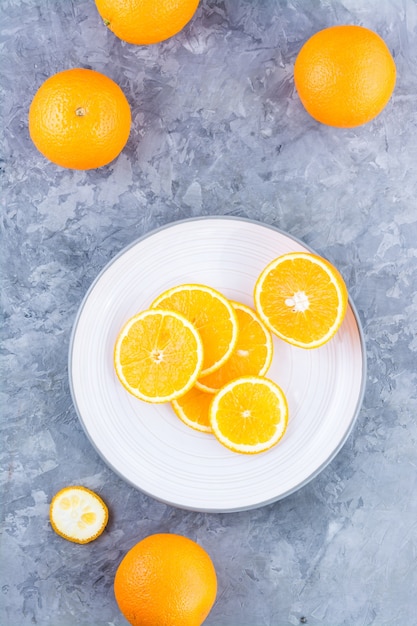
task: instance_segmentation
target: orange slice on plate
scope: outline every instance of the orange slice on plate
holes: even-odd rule
[[[127,322],[120,332],[115,345],[114,356],[115,369],[120,382],[131,394],[144,401],[152,403],[161,403],[170,401],[186,393],[194,384],[201,371],[203,360],[203,345],[199,334],[193,325],[182,315],[176,312],[155,309],[142,311]]]
[[[247,376],[236,379],[225,385],[214,397],[210,406],[209,415],[212,430],[219,442],[234,452],[253,454],[265,451],[275,446],[285,433],[288,422],[288,404],[284,393],[280,387],[270,379],[254,376]]]
[[[273,354],[273,343],[271,334],[253,309],[241,303],[231,302],[237,315],[239,329],[237,342],[234,350],[228,360],[216,371],[197,380],[196,387],[209,393],[214,393],[233,379],[246,375],[265,375],[271,365]]]
[[[183,315],[193,324],[200,334],[204,349],[204,360],[201,375],[206,375],[218,369],[230,356],[236,344],[238,335],[238,325],[236,313],[233,307],[226,297],[216,290],[205,285],[193,284],[183,284],[169,289],[156,298],[150,308],[155,308],[175,311]]]
[[[103,531],[108,521],[108,510],[106,505],[100,497],[92,491],[82,486],[73,486],[62,488],[53,498],[50,505],[50,521],[53,528],[58,535],[72,542],[82,544],[95,540]]]
[[[258,278],[255,287],[254,296],[255,306],[261,319],[273,333],[290,344],[303,348],[315,348],[323,345],[333,337],[341,326],[347,310],[348,294],[343,278],[335,267],[323,258],[311,253],[295,252],[280,256],[267,265]]]
[[[209,418],[209,408],[213,398],[213,394],[201,390],[194,386],[184,395],[177,399],[172,401],[171,405],[177,416],[187,425],[197,431],[211,433],[212,431]]]

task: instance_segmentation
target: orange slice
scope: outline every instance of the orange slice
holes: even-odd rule
[[[255,306],[263,322],[277,336],[293,345],[304,348],[315,348],[323,345],[335,335],[345,317],[348,301],[348,292],[342,277],[336,268],[323,258],[311,253],[295,252],[280,256],[267,265],[256,282],[254,294]]]
[[[210,423],[214,434],[220,443],[235,452],[250,454],[259,453],[269,449],[279,442],[286,430],[288,422],[288,406],[283,390],[274,382],[266,378],[254,376],[245,376],[232,381],[223,387],[214,397],[209,410]]]
[[[271,364],[273,353],[273,343],[271,334],[253,309],[241,303],[231,302],[237,315],[239,329],[237,342],[234,351],[226,362],[216,371],[197,380],[196,387],[209,393],[214,393],[233,379],[246,375],[265,375]]]
[[[106,505],[100,497],[92,491],[82,486],[73,486],[62,488],[53,498],[50,505],[50,521],[53,528],[58,535],[72,542],[82,544],[95,540],[103,531],[108,521],[108,510]]]
[[[193,325],[182,315],[175,311],[155,310],[144,310],[129,320],[120,332],[115,345],[114,356],[115,369],[121,383],[130,393],[142,400],[153,403],[169,402],[187,392],[194,384],[201,371],[203,360],[203,346],[199,334]]]
[[[206,375],[218,369],[230,356],[236,344],[238,335],[238,325],[236,313],[228,300],[219,292],[209,286],[194,284],[184,284],[169,289],[163,293],[151,303],[151,308],[160,308],[175,311],[183,315],[193,324],[200,334],[204,349],[204,359],[201,375]]]
[[[213,398],[213,394],[201,390],[194,386],[184,395],[177,399],[172,401],[171,405],[177,416],[187,425],[192,428],[201,432],[211,433],[212,430],[209,419],[209,408]]]

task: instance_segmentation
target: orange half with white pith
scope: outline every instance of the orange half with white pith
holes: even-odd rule
[[[108,520],[108,510],[106,505],[102,499],[94,492],[82,486],[73,486],[62,488],[53,498],[50,505],[50,521],[53,528],[58,535],[72,542],[83,544],[92,541],[102,534]]]

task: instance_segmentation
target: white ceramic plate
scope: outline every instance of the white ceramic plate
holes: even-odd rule
[[[73,328],[69,357],[69,375],[73,400],[82,424],[92,443],[109,466],[129,483],[156,499],[175,506],[198,511],[227,512],[257,507],[277,500],[297,490],[320,472],[338,452],[348,436],[357,417],[364,393],[365,370],[364,341],[358,318],[351,302],[342,326],[336,336],[323,347],[313,350],[292,347],[278,339],[274,340],[274,359],[268,375],[282,387],[288,399],[290,416],[288,430],[279,444],[267,452],[252,456],[233,453],[225,448],[212,436],[192,430],[176,417],[169,404],[149,405],[131,396],[119,383],[113,368],[113,347],[119,331],[128,318],[147,307],[159,293],[174,285],[192,282],[210,285],[232,299],[253,306],[252,294],[257,276],[272,259],[287,252],[307,249],[302,243],[276,229],[245,219],[209,217],[178,222],[153,232],[130,245],[115,257],[99,275],[84,298]]]

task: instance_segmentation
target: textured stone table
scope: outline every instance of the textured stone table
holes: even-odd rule
[[[203,0],[192,23],[174,39],[151,47],[134,47],[117,40],[101,23],[92,0],[2,0],[1,71],[4,129],[2,137],[2,291],[5,322],[2,327],[2,455],[1,626],[121,626],[126,623],[115,603],[112,590],[114,571],[127,549],[143,536],[156,532],[178,532],[199,541],[211,554],[219,577],[218,599],[206,623],[211,626],[371,626],[416,626],[417,544],[416,444],[417,330],[417,6],[415,0]],[[130,487],[108,468],[84,434],[72,403],[68,384],[67,355],[71,328],[78,308],[91,282],[108,261],[130,242],[160,226],[183,218],[208,215],[239,215],[278,227],[297,237],[335,263],[343,273],[363,325],[367,347],[368,377],[364,403],[355,427],[344,448],[317,478],[289,497],[259,509],[235,513],[205,514],[169,507]],[[343,131],[317,124],[302,108],[293,86],[293,62],[303,42],[318,29],[340,23],[357,23],[374,29],[385,39],[396,60],[398,78],[394,96],[383,113],[366,127]],[[81,172],[59,169],[37,153],[28,136],[27,115],[31,98],[44,79],[58,71],[79,65],[103,72],[121,85],[133,109],[133,127],[127,147],[116,161],[98,171]],[[53,533],[48,521],[48,502],[59,487],[80,483],[98,491],[110,506],[110,522],[102,538],[88,546],[70,544]]]

